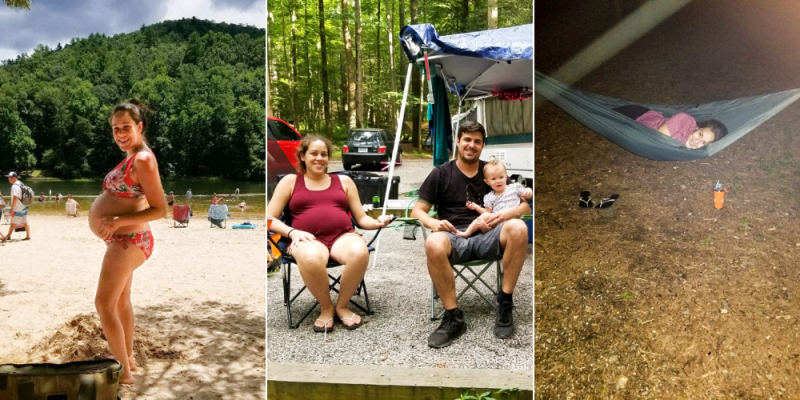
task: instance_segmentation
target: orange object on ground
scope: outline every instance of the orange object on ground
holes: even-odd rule
[[[724,204],[724,199],[726,191],[714,191],[714,207],[717,209],[722,209]]]

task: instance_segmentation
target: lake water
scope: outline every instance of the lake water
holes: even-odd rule
[[[238,182],[214,179],[186,179],[182,180],[166,180],[162,181],[165,193],[174,192],[176,204],[189,204],[195,216],[205,218],[213,193],[229,195],[227,203],[233,218],[237,220],[263,220],[266,214],[266,184],[262,182]],[[65,202],[67,194],[72,194],[76,201],[81,204],[81,216],[85,215],[93,202],[101,192],[102,181],[87,181],[43,180],[30,179],[22,181],[34,190],[36,197],[30,207],[30,213],[35,214],[58,215],[65,214]],[[0,191],[10,205],[10,185],[5,179],[0,186]],[[185,193],[191,187],[193,195],[191,199],[187,201]],[[63,199],[57,204],[54,198],[57,193],[62,193]],[[46,198],[46,202],[38,202],[38,195],[43,192]],[[247,205],[244,210],[240,210],[237,206],[241,201],[245,201]],[[234,193],[238,187],[240,193],[237,197]]]

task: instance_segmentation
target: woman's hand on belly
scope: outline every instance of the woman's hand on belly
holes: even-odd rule
[[[100,223],[99,230],[99,236],[104,239],[110,239],[119,227],[119,216],[106,215],[101,217],[98,219]]]

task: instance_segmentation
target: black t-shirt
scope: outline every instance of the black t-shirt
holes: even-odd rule
[[[483,170],[485,162],[480,160],[478,172],[474,177],[470,178],[458,169],[455,159],[435,168],[425,180],[419,190],[420,198],[437,207],[439,219],[448,221],[460,230],[466,229],[474,219],[480,215],[476,212],[466,207],[466,202],[471,201],[482,206],[484,196],[492,190],[484,181]]]

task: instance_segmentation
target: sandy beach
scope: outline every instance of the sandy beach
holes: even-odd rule
[[[156,241],[153,256],[134,273],[132,299],[137,318],[135,352],[140,367],[136,374],[137,386],[121,390],[122,398],[151,399],[245,399],[265,397],[265,229],[261,222],[256,230],[232,230],[231,226],[242,221],[228,219],[228,229],[210,229],[204,215],[197,214],[187,228],[174,229],[171,218],[150,224]],[[110,356],[94,307],[94,295],[106,245],[91,234],[83,212],[81,217],[30,215],[32,241],[21,241],[25,233],[17,233],[0,248],[3,263],[0,278],[0,363],[62,362]],[[9,225],[0,225],[2,232],[6,233]]]

